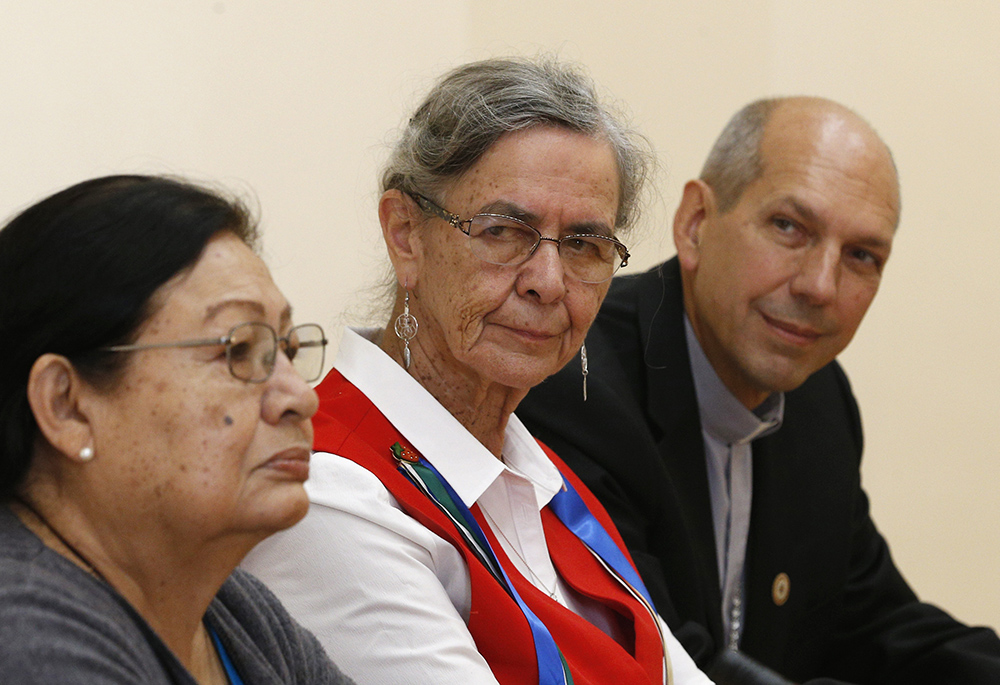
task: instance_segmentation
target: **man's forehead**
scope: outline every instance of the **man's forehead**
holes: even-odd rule
[[[811,101],[801,104],[791,102],[780,105],[769,118],[761,139],[760,150],[764,164],[786,155],[817,154],[829,154],[838,148],[847,148],[853,155],[864,154],[877,138],[863,122],[850,113],[834,105],[818,104]]]
[[[866,193],[874,205],[884,207],[894,227],[899,218],[899,188],[895,167],[888,149],[867,123],[836,103],[810,101],[800,105],[790,104],[778,109],[769,121],[761,142],[762,175],[755,181],[764,186],[807,184],[824,175],[843,180],[841,189],[835,186],[827,188],[830,192],[858,190]]]

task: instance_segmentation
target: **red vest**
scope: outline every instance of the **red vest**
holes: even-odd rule
[[[471,611],[468,626],[477,647],[502,685],[538,685],[538,666],[532,635],[526,618],[512,598],[467,547],[453,523],[399,471],[389,447],[397,442],[413,448],[371,402],[335,369],[317,387],[321,405],[314,419],[315,449],[349,458],[376,475],[409,515],[455,547],[465,559],[471,577]],[[521,598],[547,627],[567,662],[576,685],[663,685],[663,653],[659,634],[652,618],[601,566],[584,544],[546,507],[540,513],[552,561],[561,578],[576,591],[599,602],[615,612],[631,634],[628,650],[595,626],[537,589],[516,570],[484,520],[477,504],[470,507]],[[543,444],[547,455],[579,494],[589,509],[623,551],[625,546],[603,507],[576,476]]]

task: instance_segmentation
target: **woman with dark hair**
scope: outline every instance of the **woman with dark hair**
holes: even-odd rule
[[[615,271],[629,259],[624,241],[635,216],[650,157],[643,141],[601,103],[590,80],[574,68],[553,61],[489,60],[458,67],[441,79],[407,123],[383,175],[379,217],[393,271],[394,306],[382,329],[345,332],[334,369],[320,385],[313,474],[307,486],[313,506],[302,524],[259,545],[246,560],[355,677],[386,684],[541,685],[708,683],[656,613],[614,527],[601,505],[555,455],[534,440],[512,412],[526,392],[578,355]],[[587,365],[583,354],[581,392],[586,392]]]
[[[115,176],[79,183],[27,209],[0,231],[0,671],[4,683],[108,684],[161,683],[348,683],[312,636],[290,619],[266,587],[234,568],[256,542],[300,520],[308,506],[303,484],[308,474],[316,396],[307,383],[321,373],[325,340],[317,324],[292,325],[291,310],[255,251],[256,229],[243,205],[183,181],[155,177]]]

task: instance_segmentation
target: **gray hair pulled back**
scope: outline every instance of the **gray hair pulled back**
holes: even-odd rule
[[[480,61],[461,66],[444,75],[433,88],[408,122],[393,150],[381,179],[381,192],[393,189],[437,195],[449,183],[471,168],[490,147],[504,134],[540,125],[548,125],[607,139],[615,152],[619,174],[619,204],[615,226],[623,231],[634,225],[638,215],[641,195],[654,163],[647,139],[624,123],[622,117],[601,101],[592,80],[577,67],[548,58],[535,59],[505,58]]]

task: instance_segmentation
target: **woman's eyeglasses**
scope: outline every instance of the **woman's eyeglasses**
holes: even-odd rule
[[[322,372],[327,341],[321,327],[317,324],[302,324],[291,328],[286,336],[279,337],[271,326],[262,322],[249,322],[236,325],[223,337],[159,343],[117,345],[101,348],[104,352],[128,352],[152,349],[198,347],[224,345],[230,373],[237,379],[253,383],[261,383],[269,379],[274,370],[279,350],[286,355],[303,379],[308,382],[317,381]]]
[[[494,214],[478,214],[464,221],[457,215],[449,212],[421,194],[411,193],[411,197],[422,209],[443,219],[469,237],[471,250],[479,259],[490,264],[515,266],[525,262],[532,256],[542,241],[555,242],[566,272],[578,280],[587,283],[600,283],[609,280],[619,268],[626,265],[630,255],[625,245],[614,238],[593,234],[578,234],[565,236],[559,239],[544,237],[532,226],[516,218]]]

